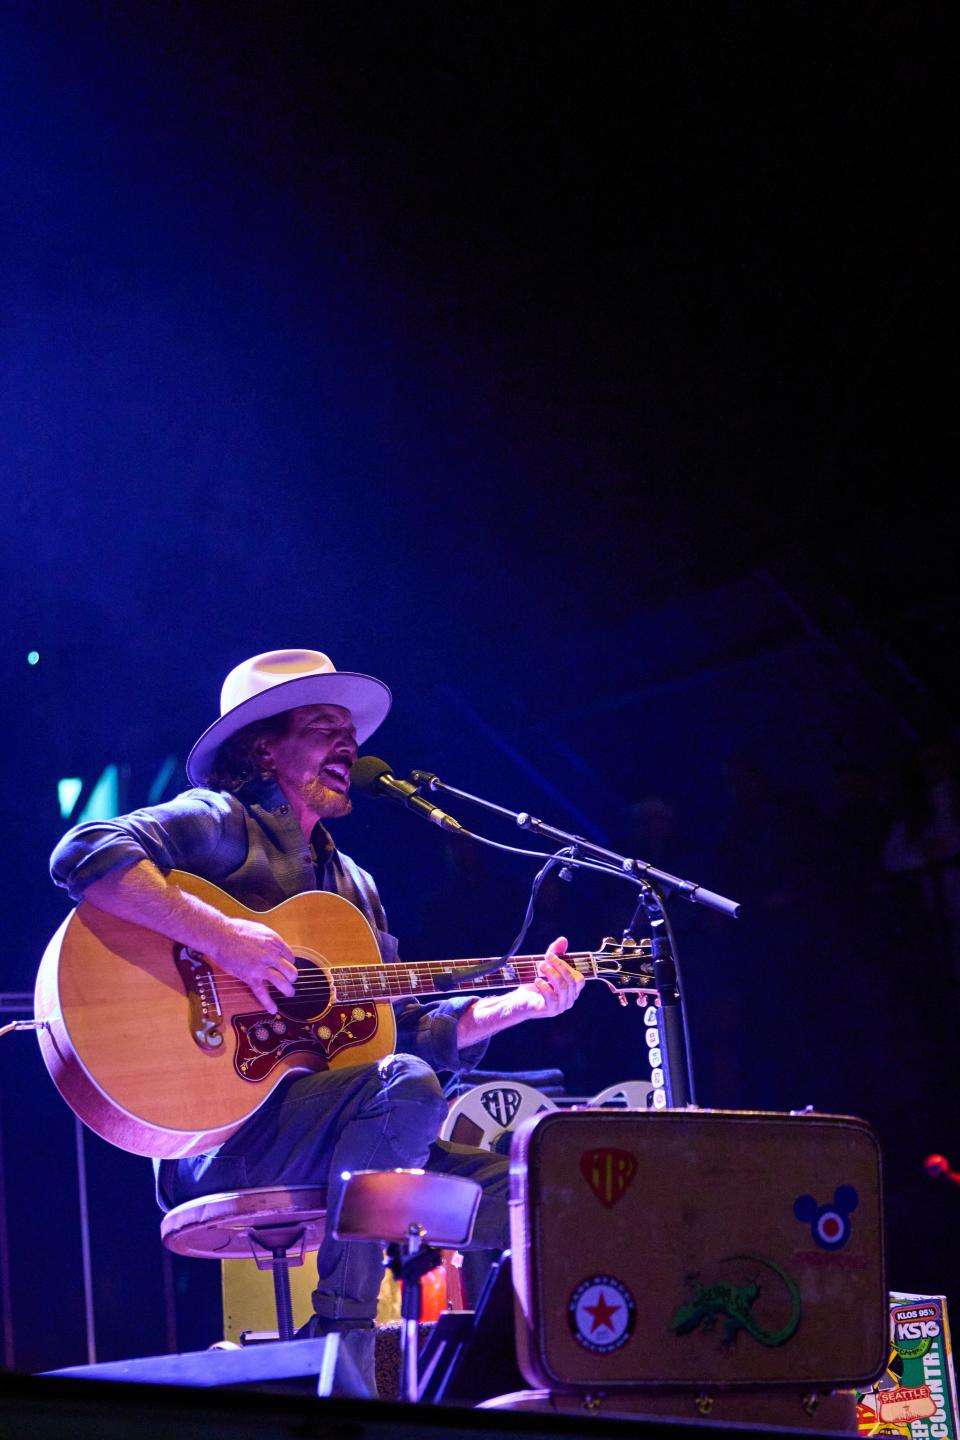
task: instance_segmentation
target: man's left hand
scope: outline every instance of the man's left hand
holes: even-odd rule
[[[548,948],[542,960],[537,963],[537,980],[521,986],[513,993],[519,1018],[545,1018],[558,1015],[569,1009],[577,999],[584,984],[584,978],[563,959],[569,943],[565,937],[558,937]]]
[[[571,1007],[582,990],[585,979],[564,960],[568,942],[565,937],[559,937],[548,948],[542,960],[538,962],[536,979],[502,995],[485,996],[476,1000],[458,1019],[458,1042],[460,1049],[528,1019],[545,1018],[561,1014]]]

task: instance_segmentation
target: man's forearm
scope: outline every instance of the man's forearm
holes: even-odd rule
[[[568,943],[565,937],[558,937],[547,950],[542,961],[538,962],[535,980],[506,993],[478,998],[459,1018],[457,1028],[458,1045],[461,1049],[529,1019],[545,1018],[563,1013],[574,1003],[584,983],[584,978],[563,960]]]
[[[514,991],[505,994],[486,996],[477,1000],[458,1017],[457,1036],[458,1047],[462,1049],[522,1022],[530,1016],[529,1008],[520,992]]]
[[[148,858],[136,864],[112,871],[90,884],[83,898],[97,908],[165,935],[206,954],[214,953],[228,935],[229,923],[224,915],[203,901],[179,889]]]

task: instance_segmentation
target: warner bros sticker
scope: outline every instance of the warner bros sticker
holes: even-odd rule
[[[616,1148],[602,1147],[587,1151],[580,1157],[580,1170],[597,1199],[608,1208],[613,1208],[623,1196],[635,1176],[637,1169],[637,1159],[632,1153]]]

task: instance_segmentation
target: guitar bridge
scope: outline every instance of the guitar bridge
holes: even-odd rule
[[[216,1053],[222,1048],[224,1041],[222,1029],[223,1018],[213,971],[201,953],[186,946],[178,946],[175,951],[175,962],[184,986],[189,1008],[189,1020],[192,1037],[200,1049],[210,1053]]]

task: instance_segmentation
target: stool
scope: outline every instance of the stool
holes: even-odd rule
[[[419,1397],[418,1358],[419,1324],[422,1308],[421,1284],[423,1275],[441,1262],[439,1247],[458,1249],[470,1242],[481,1194],[478,1182],[462,1177],[428,1173],[421,1169],[396,1169],[388,1171],[359,1171],[346,1174],[338,1208],[333,1218],[333,1233],[337,1239],[377,1241],[387,1247],[387,1263],[404,1288],[401,1305],[401,1371],[400,1398],[415,1403]]]
[[[290,1267],[302,1265],[304,1255],[319,1248],[325,1232],[327,1191],[321,1187],[292,1187],[267,1187],[202,1196],[170,1209],[161,1222],[161,1240],[168,1249],[183,1256],[221,1260],[252,1257],[260,1270],[272,1269],[279,1339],[293,1339],[293,1321],[289,1274]]]

